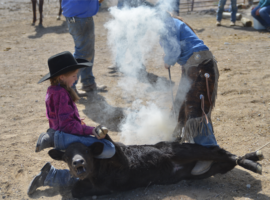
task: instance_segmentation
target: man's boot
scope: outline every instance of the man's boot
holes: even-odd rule
[[[40,173],[36,176],[34,178],[31,182],[28,189],[27,194],[29,195],[33,194],[36,190],[38,188],[44,186],[44,182],[48,174],[49,173],[51,168],[51,165],[48,161],[42,168]]]

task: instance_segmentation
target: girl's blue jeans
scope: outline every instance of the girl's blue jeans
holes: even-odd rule
[[[56,131],[54,135],[54,144],[56,149],[63,150],[67,149],[68,146],[73,143],[77,143],[76,142],[84,144],[86,146],[90,146],[94,143],[96,142],[100,142],[104,144],[104,148],[102,153],[98,156],[95,158],[104,159],[111,158],[115,153],[115,147],[113,143],[105,139],[97,139],[96,137],[88,136],[81,136],[69,134],[60,131]]]
[[[251,12],[252,16],[257,20],[266,28],[270,27],[270,6],[267,6],[262,8],[259,6],[255,7]],[[259,14],[259,16],[256,15],[256,11],[259,9],[260,9]]]
[[[85,59],[93,63],[94,63],[95,47],[95,35],[94,22],[93,17],[84,18],[72,17],[66,17],[66,18],[68,25],[69,32],[72,36],[75,44],[75,47],[74,58],[80,58]],[[78,72],[78,77],[81,76],[81,82],[83,86],[87,86],[91,85],[95,83],[95,78],[93,74],[92,69],[93,66],[89,67],[88,67],[80,69],[79,74]],[[77,82],[78,81],[76,81],[73,86],[74,87],[76,86]]]
[[[226,0],[219,0],[217,15],[217,21],[219,21],[219,23],[222,19],[222,12],[223,14],[225,3],[226,5]],[[235,23],[236,19],[237,7],[237,0],[231,0],[231,21]]]
[[[80,136],[69,134],[63,133],[65,132],[56,131],[54,136],[55,148],[60,150],[64,150],[72,143],[78,142],[83,144],[87,146],[91,146],[92,144],[96,142],[100,142],[104,144],[104,148],[102,153],[98,156],[96,158],[102,159],[111,158],[115,153],[115,148],[114,144],[109,141],[105,139],[100,140],[94,137],[90,136]],[[44,182],[44,186],[59,187],[69,187],[76,183],[79,179],[71,176],[69,170],[62,170],[56,169],[52,166]]]

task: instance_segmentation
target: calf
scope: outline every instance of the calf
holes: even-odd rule
[[[208,148],[195,144],[172,142],[160,142],[154,145],[132,145],[126,146],[115,142],[116,151],[115,155],[109,159],[96,159],[95,156],[99,155],[103,150],[103,144],[98,142],[88,147],[80,143],[71,144],[64,152],[54,149],[49,151],[49,155],[56,160],[63,160],[68,164],[71,175],[80,179],[74,186],[72,190],[73,197],[77,198],[81,198],[85,196],[100,195],[110,194],[110,193],[129,190],[141,187],[146,187],[151,184],[173,184],[183,180],[189,180],[204,179],[219,173],[223,174],[233,169],[237,164],[253,172],[261,174],[262,170],[261,165],[256,162],[264,157],[260,151],[248,154],[243,157],[238,157],[218,147]],[[203,160],[214,161],[209,171],[201,175],[191,175],[191,171],[198,160]],[[109,136],[105,136],[110,140]]]
[[[36,8],[37,0],[31,0],[32,4],[33,16],[33,21],[32,25],[35,25],[36,19]],[[39,0],[39,8],[40,18],[39,25],[42,25],[42,19],[43,15],[42,14],[43,10],[43,6],[44,0]],[[62,13],[61,2],[63,0],[59,0],[60,5],[59,12],[57,18],[57,20],[60,20],[61,14]]]

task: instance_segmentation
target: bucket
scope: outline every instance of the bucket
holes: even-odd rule
[[[253,25],[254,29],[259,30],[265,29],[266,28],[262,25],[261,24],[261,23],[254,18],[253,19]]]

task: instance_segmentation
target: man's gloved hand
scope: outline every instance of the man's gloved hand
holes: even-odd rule
[[[93,129],[93,134],[94,134],[96,138],[101,139],[105,138],[105,137],[108,132],[108,129],[104,126],[101,125],[97,126],[97,127]]]

